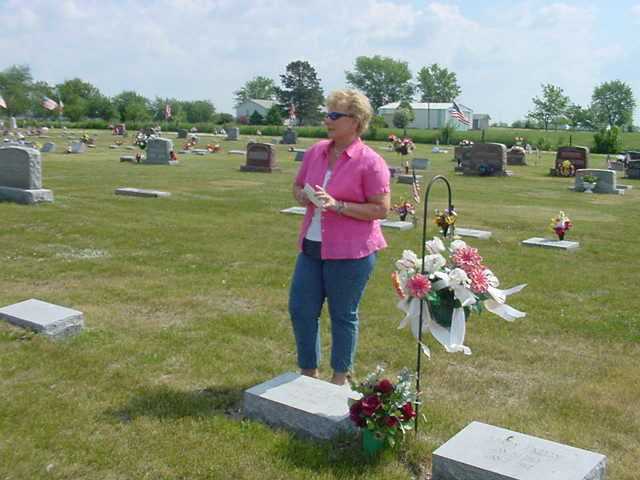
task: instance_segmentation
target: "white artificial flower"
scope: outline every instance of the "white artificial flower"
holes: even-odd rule
[[[490,287],[498,287],[500,283],[498,279],[493,273],[490,269],[486,268],[482,271]]]
[[[428,251],[430,254],[434,254],[441,253],[446,251],[444,244],[440,238],[433,236],[433,240],[427,241],[425,242],[425,246]]]
[[[453,240],[450,244],[450,248],[452,252],[460,248],[463,248],[467,246],[466,242],[465,242],[462,240]]]
[[[402,258],[396,261],[396,269],[400,271],[404,271],[416,269],[418,262],[418,257],[413,251],[409,250],[404,250],[403,253]]]
[[[449,274],[449,279],[451,283],[455,285],[470,286],[471,282],[467,275],[465,271],[459,268],[454,268]]]
[[[445,266],[447,262],[445,258],[441,254],[437,253],[438,254],[427,255],[424,259],[424,267],[425,271],[431,274],[435,273],[437,271],[441,268]]]

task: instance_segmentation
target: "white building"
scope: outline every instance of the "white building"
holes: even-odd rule
[[[271,100],[251,99],[244,102],[236,108],[236,118],[239,118],[243,116],[250,117],[253,113],[257,111],[264,119],[268,112],[277,102]]]
[[[453,103],[427,103],[411,102],[411,106],[415,115],[415,119],[408,126],[408,128],[425,129],[438,129],[443,127],[451,120],[457,130],[467,130],[471,129],[472,125],[465,125],[456,118],[451,115]],[[401,102],[393,102],[379,107],[378,112],[385,120],[389,126],[393,126],[393,115]],[[471,124],[473,117],[473,111],[467,106],[457,103],[464,115]]]
[[[488,129],[489,127],[489,120],[492,118],[487,114],[473,114],[473,129],[476,130],[481,130]]]

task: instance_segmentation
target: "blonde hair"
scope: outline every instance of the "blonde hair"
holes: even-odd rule
[[[373,110],[367,97],[360,90],[344,88],[346,89],[337,89],[332,91],[327,98],[326,103],[329,111],[334,107],[338,107],[353,115],[358,121],[357,131],[359,135],[368,128],[369,123],[373,115]]]

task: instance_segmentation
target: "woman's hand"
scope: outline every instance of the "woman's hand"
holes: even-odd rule
[[[330,195],[322,186],[316,185],[314,188],[316,193],[316,197],[323,203],[323,209],[326,210],[336,211],[338,208],[338,203],[335,198]]]
[[[305,207],[310,204],[310,202],[307,196],[302,187],[294,183],[292,191],[294,199],[300,204]]]

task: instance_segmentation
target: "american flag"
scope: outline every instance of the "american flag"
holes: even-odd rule
[[[291,121],[295,121],[296,117],[296,109],[295,104],[292,103],[291,106],[289,114],[289,117]]]
[[[412,185],[413,197],[414,201],[416,204],[420,203],[421,193],[420,185],[419,184],[415,173],[415,169],[413,169],[413,178]]]
[[[58,104],[53,100],[48,97],[45,96],[43,100],[42,106],[46,109],[49,110],[53,110],[57,108],[58,108]]]
[[[461,109],[459,107],[454,101],[453,104],[451,114],[451,116],[457,119],[462,123],[465,125],[470,125],[471,123],[465,116]]]
[[[0,96],[0,106],[6,109],[7,109],[7,106],[5,101],[1,95]]]
[[[164,112],[165,120],[171,117],[172,115],[171,107],[168,103],[165,107]]]

